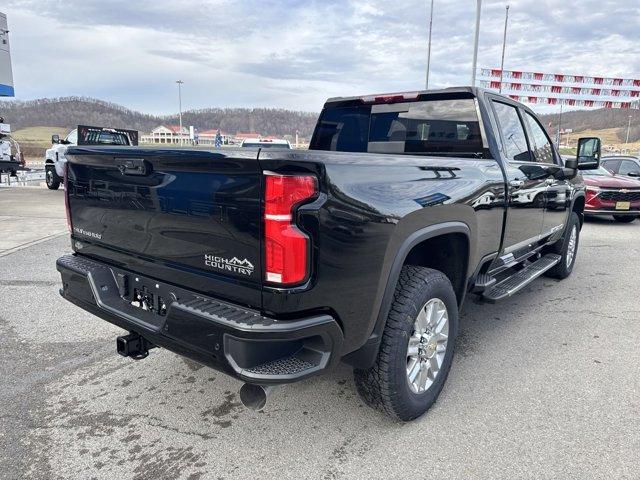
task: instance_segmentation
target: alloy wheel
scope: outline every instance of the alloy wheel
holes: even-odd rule
[[[408,342],[406,371],[408,383],[413,393],[419,394],[425,392],[434,382],[443,364],[447,348],[449,329],[449,316],[446,306],[443,301],[437,298],[432,298],[420,310],[414,323],[413,332]]]

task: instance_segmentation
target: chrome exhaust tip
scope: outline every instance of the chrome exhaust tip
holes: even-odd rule
[[[266,404],[268,396],[272,390],[274,386],[265,386],[245,383],[241,388],[239,394],[242,404],[247,408],[257,411],[262,410]]]

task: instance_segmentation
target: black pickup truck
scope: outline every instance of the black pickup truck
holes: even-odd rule
[[[580,139],[580,157],[563,162],[542,126],[530,109],[503,96],[468,87],[443,90],[332,99],[325,104],[308,151],[269,148],[260,150],[139,149],[132,147],[72,147],[67,151],[66,198],[73,253],[56,261],[63,281],[62,295],[72,303],[130,332],[116,340],[118,353],[136,358],[146,358],[151,347],[164,347],[245,381],[240,393],[246,406],[263,407],[270,387],[314,376],[342,361],[353,366],[358,391],[366,403],[402,420],[417,418],[435,402],[450,370],[458,326],[458,310],[468,292],[493,303],[513,294],[542,274],[564,279],[573,270],[583,218],[584,186],[578,170],[598,167],[601,143],[595,138]]]

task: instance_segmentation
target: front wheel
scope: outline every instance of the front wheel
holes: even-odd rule
[[[57,190],[61,184],[61,180],[56,171],[54,165],[47,165],[45,168],[45,178],[47,187],[52,190]]]
[[[621,223],[629,223],[633,222],[636,218],[639,218],[637,216],[629,215],[613,215],[614,220]]]
[[[368,405],[403,421],[409,421],[422,415],[434,404],[443,387],[451,367],[454,351],[454,344],[458,328],[458,310],[456,296],[448,278],[441,272],[423,267],[405,266],[402,270],[383,334],[379,351],[374,365],[367,370],[357,369],[353,372],[358,393]]]
[[[579,242],[579,238],[581,227],[579,218],[576,212],[571,212],[568,224],[567,224],[563,238],[554,244],[551,251],[561,256],[560,262],[551,269],[544,274],[550,277],[561,279],[567,278],[572,272],[575,262],[577,254]]]

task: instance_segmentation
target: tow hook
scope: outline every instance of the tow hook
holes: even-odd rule
[[[156,346],[135,332],[131,332],[125,336],[120,336],[116,338],[117,353],[125,357],[130,357],[135,360],[140,360],[147,357],[150,349]]]
[[[248,408],[257,411],[261,410],[265,407],[268,395],[270,394],[274,387],[272,386],[267,386],[245,383],[241,388],[239,393],[240,399],[243,405]]]

